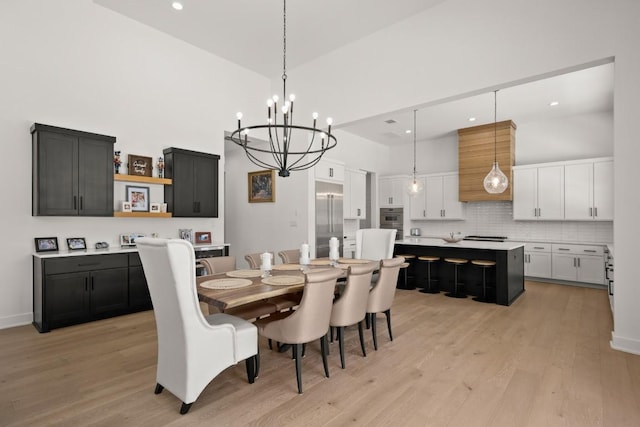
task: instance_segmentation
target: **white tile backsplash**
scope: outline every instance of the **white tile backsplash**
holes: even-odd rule
[[[555,241],[585,243],[605,243],[613,241],[613,221],[513,221],[512,202],[467,202],[466,207],[466,219],[462,221],[410,221],[410,228],[416,227],[421,229],[423,236],[445,236],[452,232],[459,232],[465,235],[478,235],[505,236],[513,241],[524,240]]]

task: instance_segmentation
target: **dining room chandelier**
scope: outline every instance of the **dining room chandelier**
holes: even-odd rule
[[[412,197],[414,197],[421,193],[423,189],[423,185],[422,180],[418,180],[416,174],[416,137],[417,139],[416,130],[416,122],[417,110],[414,110],[413,127],[413,172],[412,179],[409,180],[407,188],[408,194]]]
[[[494,162],[491,170],[484,179],[484,187],[487,192],[491,194],[498,194],[502,193],[507,189],[509,182],[507,176],[500,170],[497,160],[497,94],[498,90],[494,90]]]
[[[238,128],[230,135],[229,139],[239,146],[243,148],[249,160],[256,165],[266,169],[277,170],[280,177],[288,177],[291,172],[310,168],[318,163],[326,151],[334,148],[337,144],[337,139],[331,134],[332,118],[326,118],[327,130],[317,128],[318,113],[312,113],[312,126],[294,125],[293,117],[295,94],[290,94],[287,101],[286,90],[287,73],[286,68],[286,0],[283,0],[283,95],[282,104],[279,109],[279,96],[275,95],[267,101],[267,119],[266,124],[243,126],[241,120],[243,116],[241,112],[237,113],[237,120]],[[262,144],[256,141],[261,139],[266,140],[268,144]],[[252,140],[248,139],[251,132]],[[283,114],[279,117],[279,111]]]

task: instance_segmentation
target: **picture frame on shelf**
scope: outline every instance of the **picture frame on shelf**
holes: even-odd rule
[[[125,234],[121,234],[120,237],[120,246],[124,248],[129,247],[135,247],[136,245],[136,239],[141,237],[145,237],[145,234],[139,233],[127,233]]]
[[[68,238],[66,239],[67,245],[69,250],[87,250],[85,238],[79,237],[75,237],[73,238]]]
[[[149,212],[149,201],[150,187],[146,186],[130,185],[126,185],[126,201],[130,202],[132,212]]]
[[[122,203],[121,210],[123,212],[132,212],[132,207],[131,202],[127,201],[123,201]]]
[[[195,235],[195,243],[198,244],[208,244],[212,243],[212,237],[211,232],[196,232]]]
[[[192,243],[193,243],[193,236],[194,238],[193,230],[191,229],[179,229],[179,235],[180,239],[186,240]]]
[[[153,169],[153,162],[151,157],[129,154],[128,157],[128,174],[131,175],[151,177]]]
[[[150,208],[149,212],[154,213],[160,213],[162,204],[160,203],[150,203]]]
[[[57,237],[44,237],[42,238],[34,238],[36,252],[42,252],[57,251],[59,250]]]
[[[275,170],[262,170],[264,171],[248,172],[248,203],[256,203],[275,202]]]

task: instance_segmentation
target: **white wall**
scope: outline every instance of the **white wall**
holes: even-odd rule
[[[85,237],[89,246],[104,240],[116,246],[119,233],[126,232],[158,233],[163,237],[178,237],[179,227],[212,232],[215,241],[224,241],[223,219],[147,219],[59,217],[31,217],[31,142],[29,127],[35,122],[116,136],[115,148],[125,156],[130,153],[158,158],[164,148],[172,146],[223,155],[223,131],[235,123],[235,102],[250,106],[262,106],[262,94],[269,93],[269,80],[94,4],[91,0],[27,0],[4,4],[0,17],[0,67],[2,74],[0,81],[0,135],[4,156],[3,168],[5,183],[0,191],[4,203],[2,233],[5,244],[0,247],[0,269],[4,277],[0,289],[0,327],[32,322],[32,272],[31,255],[34,249],[33,237],[57,236],[62,247],[66,248],[65,237]],[[152,187],[152,201],[163,201],[162,186]],[[115,186],[115,200],[123,200],[124,186],[118,182]],[[220,184],[220,212],[224,212],[224,188]],[[220,171],[225,167],[222,159]]]
[[[337,123],[345,123],[413,106],[490,90],[588,64],[598,63],[607,58],[615,57],[614,144],[615,170],[615,205],[614,238],[616,249],[616,285],[613,346],[640,354],[640,290],[635,269],[635,247],[640,235],[636,214],[640,209],[640,198],[629,196],[636,194],[635,187],[640,180],[640,170],[637,166],[637,119],[640,115],[640,86],[636,83],[640,70],[640,56],[636,41],[640,39],[640,2],[633,0],[617,0],[606,2],[595,0],[538,1],[512,0],[448,0],[427,11],[295,69],[290,74],[306,84],[303,89],[319,108],[335,107],[333,114]]]

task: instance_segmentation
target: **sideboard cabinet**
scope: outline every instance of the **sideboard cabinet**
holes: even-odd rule
[[[113,216],[113,152],[115,137],[96,134],[35,123],[31,128],[32,140],[32,216]]]
[[[171,185],[165,185],[165,201],[168,205],[168,211],[172,212],[173,217],[218,217],[218,163],[221,156],[176,148],[168,148],[163,150],[165,166],[165,177],[173,180]]]

